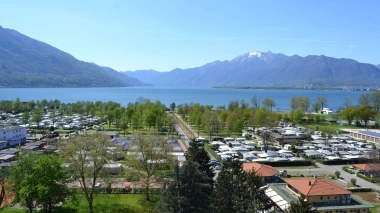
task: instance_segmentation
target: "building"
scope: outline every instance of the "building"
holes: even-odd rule
[[[248,163],[243,163],[243,170],[247,171],[245,172],[255,171],[257,175],[261,177],[263,183],[274,182],[277,178],[277,174],[280,172],[271,166],[263,164],[250,162]]]
[[[26,141],[26,135],[27,135],[25,127],[16,126],[8,125],[0,125],[0,140],[4,142],[5,140],[7,143],[7,147],[16,147],[16,146],[24,144]],[[4,148],[5,145],[1,147]]]
[[[352,212],[369,213],[369,209],[374,207],[374,206],[364,201],[355,195],[350,191],[340,186],[325,178],[290,178],[285,180],[287,183],[280,183],[268,184],[268,187],[265,189],[265,193],[271,201],[273,205],[272,211],[279,212],[285,212],[290,206],[290,202],[298,202],[299,197],[310,203],[321,213],[345,213]]]
[[[353,167],[360,173],[364,174],[366,176],[374,178],[375,177],[380,177],[380,164],[376,163],[366,163],[364,164],[352,164]]]
[[[359,130],[346,129],[343,131],[346,131],[350,133],[350,137],[351,137],[358,140],[364,140],[367,142],[380,143],[380,131],[378,130],[367,130],[363,129]]]

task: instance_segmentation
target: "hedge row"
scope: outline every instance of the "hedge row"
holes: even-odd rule
[[[342,170],[346,171],[346,172],[351,174],[355,174],[355,172],[350,169],[348,169],[348,168],[344,166],[343,165]]]
[[[111,189],[107,188],[103,188],[100,193],[105,194],[145,194],[146,192],[146,188],[139,188],[121,189],[115,188]],[[149,190],[149,194],[160,194],[162,189],[160,188],[150,188]]]
[[[327,165],[341,165],[354,164],[367,163],[368,161],[368,159],[352,159],[348,160],[344,159],[330,160],[328,160],[316,159],[317,162]]]
[[[354,187],[350,188],[348,188],[346,189],[352,192],[371,192],[375,190],[371,188]]]
[[[205,143],[204,145],[204,149],[217,160],[220,162],[221,162],[221,157],[213,150],[211,148],[209,145],[210,144]]]
[[[356,173],[356,177],[357,176],[369,182],[375,183],[379,183],[380,182],[380,178],[371,178],[359,173]]]
[[[257,163],[259,163],[272,166],[275,167],[280,167],[297,166],[311,166],[312,164],[312,162],[307,160],[305,161],[279,161],[275,162],[271,161],[261,161]]]

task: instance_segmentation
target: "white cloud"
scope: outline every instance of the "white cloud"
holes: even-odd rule
[[[349,48],[354,48],[356,46],[351,44],[350,43]]]

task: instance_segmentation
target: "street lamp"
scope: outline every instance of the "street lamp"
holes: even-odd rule
[[[311,171],[311,167],[309,167],[309,176],[311,176],[311,173],[310,175]]]

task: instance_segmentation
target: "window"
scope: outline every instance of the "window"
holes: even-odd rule
[[[330,199],[330,196],[328,196],[328,199]]]
[[[321,195],[320,199],[322,200],[323,198]]]

